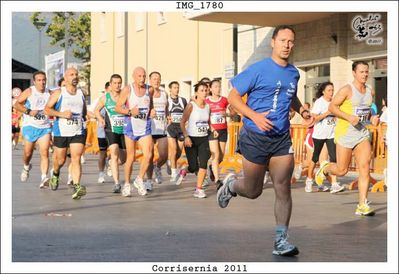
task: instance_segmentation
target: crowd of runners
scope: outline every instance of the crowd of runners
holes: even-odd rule
[[[192,196],[199,198],[206,198],[205,187],[213,182],[217,187],[217,203],[222,208],[226,208],[233,197],[240,196],[254,199],[262,194],[265,174],[272,180],[275,193],[276,238],[273,254],[291,256],[299,253],[298,249],[287,241],[287,231],[292,209],[291,188],[291,178],[294,172],[294,161],[289,120],[295,110],[313,130],[313,136],[308,136],[307,142],[312,151],[306,164],[308,168],[305,191],[311,193],[314,180],[322,191],[330,189],[332,194],[345,190],[336,180],[336,176],[343,176],[347,173],[353,152],[359,168],[359,200],[355,213],[359,215],[374,215],[367,199],[371,148],[366,123],[370,118],[373,91],[366,83],[368,75],[368,64],[359,60],[352,64],[353,82],[339,89],[334,97],[334,84],[329,82],[321,84],[313,108],[302,105],[297,96],[298,70],[287,61],[294,44],[295,32],[290,26],[277,26],[272,34],[272,56],[250,66],[232,79],[228,98],[221,96],[221,81],[202,78],[194,87],[194,94],[190,99],[179,96],[179,82],[171,81],[166,90],[161,87],[161,72],[153,71],[148,76],[144,68],[136,67],[132,74],[132,82],[122,88],[123,78],[118,74],[111,75],[100,97],[87,107],[84,95],[78,84],[79,76],[76,68],[67,68],[58,89],[50,91],[46,88],[46,75],[41,70],[33,74],[33,85],[18,95],[13,103],[13,143],[17,138],[19,113],[23,113],[22,132],[24,142],[23,165],[20,178],[22,182],[27,181],[32,167],[31,160],[35,145],[39,146],[41,178],[39,188],[56,191],[60,183],[60,172],[69,156],[70,160],[68,184],[73,188],[72,199],[79,199],[86,194],[86,187],[81,184],[83,155],[86,141],[86,124],[89,119],[97,120],[97,134],[99,146],[99,183],[104,183],[105,172],[112,176],[114,183],[111,191],[125,197],[131,196],[133,186],[137,188],[138,194],[144,196],[153,190],[153,183],[162,184],[165,178],[161,171],[164,165],[171,184],[181,185],[188,173],[196,174],[196,186]],[[222,181],[219,166],[223,159],[228,138],[227,123],[228,117],[237,113],[243,115],[243,124],[240,134],[238,151],[243,157],[243,178],[239,179],[235,173],[227,174]],[[138,173],[132,180],[132,169],[138,147],[142,153]],[[329,154],[320,158],[320,168],[314,173],[325,143]],[[178,161],[184,149],[188,165],[179,166]],[[331,189],[323,185],[326,176],[331,176]],[[125,170],[122,178],[118,168],[122,166]],[[52,150],[52,167],[50,172],[50,154]],[[156,159],[154,152],[156,146]]]

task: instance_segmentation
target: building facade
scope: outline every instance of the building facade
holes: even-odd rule
[[[298,96],[302,102],[312,102],[319,84],[328,80],[334,83],[336,90],[352,80],[351,65],[354,60],[366,60],[370,66],[369,84],[376,90],[375,102],[380,110],[381,98],[386,97],[387,89],[387,13],[357,12],[283,13],[261,13],[221,12],[197,14],[152,12],[154,13],[92,13],[92,93],[96,98],[96,93],[103,89],[104,84],[112,73],[121,73],[125,83],[130,83],[132,79],[131,73],[136,66],[143,66],[148,72],[159,71],[162,75],[162,83],[166,86],[171,81],[178,81],[181,86],[182,96],[189,97],[192,92],[192,85],[203,77],[221,78],[224,96],[229,92],[228,82],[233,76],[255,62],[271,55],[270,43],[274,26],[281,24],[289,24],[296,30],[295,48],[289,61],[299,69],[301,77],[298,87]]]

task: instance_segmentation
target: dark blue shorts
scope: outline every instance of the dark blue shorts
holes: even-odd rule
[[[281,135],[269,136],[265,136],[254,132],[242,127],[240,132],[239,145],[239,153],[242,154],[245,159],[251,162],[262,165],[264,164],[268,164],[271,158],[275,156],[281,156],[295,153],[294,152],[292,146],[291,136],[289,131],[285,134]]]

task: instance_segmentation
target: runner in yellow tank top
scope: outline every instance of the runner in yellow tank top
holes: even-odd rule
[[[369,139],[369,132],[365,125],[367,121],[370,117],[373,92],[370,87],[366,84],[368,78],[369,70],[368,64],[363,61],[355,61],[352,65],[353,82],[344,86],[337,92],[329,106],[329,111],[338,118],[335,134],[337,163],[322,162],[316,174],[316,183],[321,184],[327,175],[343,176],[347,173],[352,157],[353,151],[359,171],[358,185],[359,191],[359,202],[355,214],[370,216],[374,215],[374,211],[369,205],[367,201],[368,188],[370,179],[370,165],[371,145]]]

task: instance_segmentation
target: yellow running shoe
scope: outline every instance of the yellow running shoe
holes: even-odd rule
[[[329,162],[327,161],[323,161],[320,165],[320,167],[318,171],[316,172],[315,177],[316,184],[319,186],[321,186],[326,178],[326,175],[324,173],[325,168],[328,166]]]
[[[367,216],[371,216],[375,215],[375,213],[374,211],[368,204],[364,203],[361,205],[357,205],[357,208],[355,213],[356,215]]]

